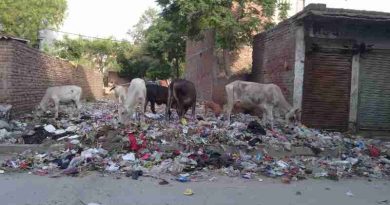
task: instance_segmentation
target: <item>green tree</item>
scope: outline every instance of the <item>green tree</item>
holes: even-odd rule
[[[145,38],[145,33],[148,27],[152,25],[152,24],[159,16],[158,17],[158,12],[156,9],[152,8],[148,8],[142,15],[137,23],[137,24],[134,25],[133,28],[128,31],[128,34],[132,37],[135,44],[139,44],[142,43]]]
[[[91,40],[79,38],[73,39],[66,36],[63,39],[54,43],[54,49],[50,49],[51,53],[52,54],[68,60],[74,63],[98,69],[101,73],[107,70],[120,70],[121,68],[117,60],[118,53],[122,52],[122,50],[127,50],[131,47],[130,43],[126,42],[115,42],[112,38],[108,39],[97,39]]]
[[[186,43],[183,34],[175,26],[172,22],[164,20],[166,19],[159,18],[146,30],[145,41],[144,45],[148,53],[153,57],[159,60],[161,64],[168,63],[174,69],[177,79],[180,75],[180,64],[184,61],[185,53],[185,47]],[[169,67],[165,66],[163,68],[167,69]],[[162,73],[166,73],[166,71]]]
[[[202,31],[209,29],[214,29],[216,34],[216,39],[217,47],[223,49],[234,50],[245,44],[250,44],[254,33],[258,32],[262,26],[272,23],[276,9],[281,9],[281,14],[287,16],[285,11],[290,8],[284,4],[279,4],[281,0],[205,0],[194,0],[190,1],[184,0],[157,0],[157,3],[163,8],[162,15],[167,21],[171,21],[176,28],[180,30],[189,38],[194,40],[198,40],[202,38]],[[261,16],[266,21],[261,21]]]
[[[65,16],[65,12],[67,8],[67,0],[0,0],[0,24],[4,32],[8,34],[13,35],[30,40],[31,45],[37,43],[38,34],[39,30],[43,29],[52,28],[58,28],[64,20]]]

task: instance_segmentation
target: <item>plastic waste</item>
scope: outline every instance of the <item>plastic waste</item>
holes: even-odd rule
[[[49,125],[44,126],[44,128],[47,132],[52,133],[53,133],[57,130],[56,129],[53,125],[49,124]]]
[[[126,161],[135,161],[135,157],[134,153],[129,153],[127,154],[122,156],[122,159]]]

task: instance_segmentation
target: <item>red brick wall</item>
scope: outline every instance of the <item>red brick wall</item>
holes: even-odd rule
[[[94,70],[81,67],[76,67],[64,60],[46,55],[38,50],[30,47],[25,44],[15,40],[0,40],[0,63],[1,73],[7,73],[1,75],[3,83],[2,88],[6,85],[6,89],[0,89],[5,95],[1,99],[0,103],[7,103],[13,105],[13,114],[18,115],[31,111],[39,102],[43,96],[47,88],[51,86],[68,85],[77,85],[83,88],[83,98],[91,100],[98,99],[103,97],[103,75]]]
[[[214,71],[216,69],[217,61],[216,57],[214,55],[214,33],[211,31],[206,31],[204,37],[203,41],[187,41],[186,48],[186,61],[185,78],[195,84],[197,91],[197,96],[198,100],[211,100],[212,98],[213,81]]]
[[[287,21],[281,24],[272,30],[256,35],[253,44],[253,59],[252,76],[254,81],[262,83],[273,83],[279,86],[290,103],[292,103],[293,99],[294,74],[295,54],[295,27]]]
[[[198,100],[212,100],[217,103],[222,104],[226,102],[225,85],[230,82],[237,79],[247,79],[240,75],[235,75],[235,73],[251,65],[251,58],[248,58],[249,53],[251,53],[251,49],[247,47],[242,48],[236,52],[230,52],[232,53],[224,52],[220,57],[215,52],[214,47],[215,45],[214,32],[210,31],[204,32],[204,39],[200,41],[187,41],[186,50],[186,61],[185,78],[190,81],[194,82],[197,90]],[[231,74],[234,76],[228,77],[226,74]],[[228,71],[227,73],[223,72]]]

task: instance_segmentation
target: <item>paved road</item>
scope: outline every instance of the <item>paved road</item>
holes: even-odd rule
[[[275,181],[266,178],[263,182],[255,181],[248,181],[240,178],[218,177],[217,181],[213,181],[181,183],[169,180],[169,185],[159,185],[156,179],[143,177],[136,181],[125,177],[117,179],[113,176],[102,177],[99,173],[92,173],[83,177],[71,177],[51,178],[25,174],[6,174],[0,174],[0,204],[9,205],[81,205],[93,202],[106,205],[167,204],[192,204],[196,205],[209,204],[221,205],[236,204],[271,205],[327,205],[332,204],[355,205],[386,204],[385,199],[390,205],[390,182],[388,181],[344,180],[338,182],[326,180],[307,180],[290,184],[282,184],[279,180]],[[187,188],[191,188],[195,194],[191,196],[184,196],[183,191]],[[346,196],[349,190],[355,196]]]

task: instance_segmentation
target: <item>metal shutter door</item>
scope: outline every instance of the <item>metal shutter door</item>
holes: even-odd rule
[[[390,50],[375,50],[362,54],[360,60],[360,72],[359,99],[358,122],[359,129],[374,130],[390,130]]]
[[[304,74],[303,100],[302,109],[302,122],[306,125],[310,127],[335,130],[346,130],[348,127],[350,95],[352,53],[347,53],[337,49],[331,49],[329,50],[321,50],[307,55]]]

